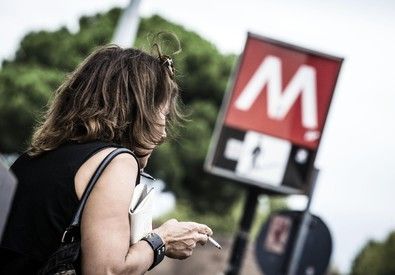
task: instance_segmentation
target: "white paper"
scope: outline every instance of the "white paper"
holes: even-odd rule
[[[152,230],[152,212],[153,194],[152,189],[154,188],[149,189],[145,184],[141,183],[135,187],[135,188],[129,209],[130,228],[131,232],[131,238],[130,243],[133,244],[137,242]]]

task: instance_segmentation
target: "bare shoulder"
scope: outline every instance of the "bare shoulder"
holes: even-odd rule
[[[82,217],[81,231],[83,237],[90,236],[84,233],[96,230],[96,228],[101,228],[105,225],[105,221],[111,222],[114,226],[118,224],[128,225],[128,211],[136,180],[138,173],[138,166],[134,157],[128,154],[120,154],[112,160],[102,173],[89,196],[88,200],[83,212]],[[109,148],[101,151],[94,155],[83,164],[77,173],[75,180],[75,186],[82,189],[78,191],[82,194],[91,176],[99,164],[114,148]]]
[[[87,274],[98,274],[104,273],[102,267],[114,265],[121,266],[127,253],[129,245],[130,239],[129,207],[138,173],[138,166],[134,157],[129,154],[119,154],[109,164],[103,172],[90,194],[82,214],[81,227],[81,239],[82,261],[83,268]],[[83,164],[77,173],[75,179],[76,188],[81,188],[81,194],[86,183],[94,172],[99,163],[115,148],[109,148],[101,151],[94,155]]]
[[[98,188],[100,188],[101,179],[105,178],[105,181],[109,183],[108,181],[112,181],[119,182],[120,178],[122,182],[126,182],[135,181],[137,174],[138,166],[135,158],[131,154],[123,153],[125,154],[120,154],[113,159],[104,171],[102,175],[97,184]],[[89,180],[103,159],[110,153],[117,148],[112,147],[101,150],[92,156],[80,167],[75,176],[74,180],[75,186],[75,190],[78,198],[81,198]]]

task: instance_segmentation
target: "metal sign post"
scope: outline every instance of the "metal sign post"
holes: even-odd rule
[[[258,187],[249,186],[246,201],[245,201],[243,214],[241,219],[239,229],[237,233],[233,244],[231,257],[225,272],[226,275],[235,275],[239,274],[245,250],[246,245],[248,244],[250,231],[253,220],[255,215],[258,197],[261,191]]]
[[[114,35],[112,39],[112,43],[119,45],[119,46],[127,48],[132,47],[135,41],[137,34],[140,19],[139,16],[139,7],[142,0],[130,0],[129,4],[124,10],[118,22]]]
[[[307,204],[302,217],[300,225],[290,259],[288,267],[287,275],[296,275],[306,239],[307,239],[307,235],[309,231],[309,227],[312,219],[312,215],[310,212],[310,208],[319,171],[318,169],[314,168],[312,173],[310,191],[308,195],[308,199]]]

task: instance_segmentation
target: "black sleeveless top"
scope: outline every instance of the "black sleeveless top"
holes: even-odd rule
[[[0,262],[4,260],[5,251],[18,253],[14,255],[26,255],[25,260],[20,257],[11,260],[22,262],[27,260],[40,265],[59,247],[63,232],[70,223],[73,215],[78,207],[79,201],[75,191],[74,178],[80,166],[99,150],[109,147],[121,147],[117,145],[95,141],[81,144],[75,143],[67,143],[54,150],[35,157],[29,157],[26,153],[20,156],[11,167],[18,180],[18,185],[1,244],[3,257],[0,257]]]

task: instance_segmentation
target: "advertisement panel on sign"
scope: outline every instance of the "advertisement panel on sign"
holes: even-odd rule
[[[273,213],[262,226],[262,227],[255,243],[255,254],[257,262],[263,273],[267,275],[288,274],[294,274],[289,272],[289,262],[292,254],[292,250],[295,245],[298,227],[302,219],[303,213],[299,211],[284,210],[279,212]],[[308,227],[307,232],[306,239],[302,249],[296,274],[326,274],[332,252],[332,238],[329,229],[323,220],[316,215],[312,215],[311,223]]]
[[[226,94],[208,155],[206,159],[205,168],[211,173],[215,174],[258,186],[271,191],[281,193],[302,193],[308,190],[307,184],[322,134],[335,86],[342,62],[341,58],[331,56],[249,33],[247,39],[244,51],[240,59],[237,70],[232,81],[231,89]]]

